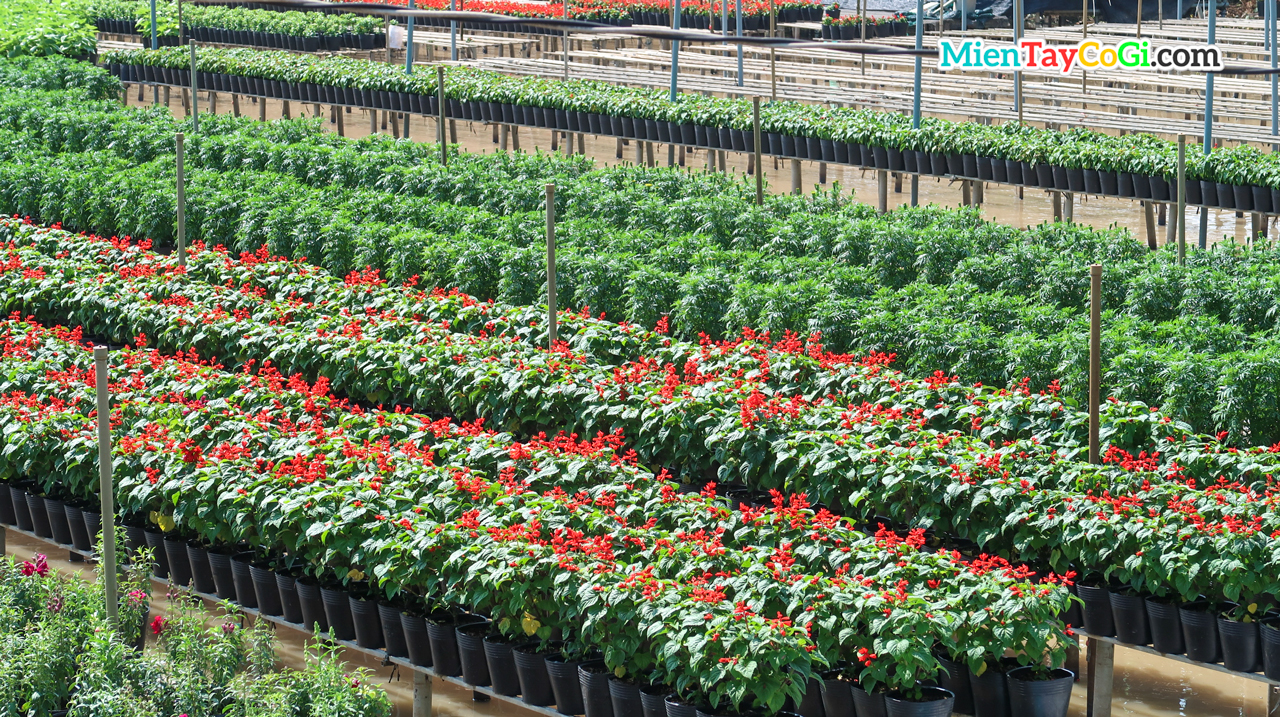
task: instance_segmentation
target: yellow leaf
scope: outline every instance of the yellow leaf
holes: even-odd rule
[[[1256,613],[1257,607],[1258,607],[1256,603],[1252,603],[1247,606],[1248,613]]]
[[[987,668],[987,663],[983,662],[982,664],[974,674],[976,676],[980,676],[986,672]]]
[[[614,673],[616,677],[620,679],[623,678],[626,673],[625,669],[621,664],[614,669]]]
[[[530,636],[534,635],[541,626],[540,622],[527,613],[526,613],[522,620],[521,624],[525,634]]]
[[[159,515],[156,522],[163,532],[170,532],[176,527],[176,523],[172,517],[167,515]]]
[[[499,622],[498,629],[499,627],[499,632],[505,633],[510,625],[510,618],[504,617]]]
[[[356,569],[352,568],[347,575],[348,578],[355,581],[362,581],[367,577],[364,573]]]

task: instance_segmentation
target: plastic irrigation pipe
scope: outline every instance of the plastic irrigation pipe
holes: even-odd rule
[[[118,603],[116,545],[110,424],[110,401],[108,385],[108,347],[95,345],[94,349],[100,476],[100,504],[103,547],[102,573],[106,596],[105,601],[108,619],[113,626],[117,623]]]

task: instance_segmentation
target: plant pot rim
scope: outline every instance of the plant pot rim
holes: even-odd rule
[[[904,696],[899,692],[895,691],[886,693],[886,700],[913,703],[923,703],[934,702],[955,697],[954,693],[944,688],[935,686],[922,686],[921,690],[925,695],[932,694],[937,696],[920,700],[913,700]]]
[[[1031,673],[1035,667],[1030,665],[1024,665],[1008,671],[1005,673],[1007,678],[1014,679],[1025,682],[1046,682],[1069,678],[1074,680],[1075,676],[1074,672],[1063,667],[1052,668],[1048,671],[1050,676],[1044,679],[1026,679],[1022,675]]]

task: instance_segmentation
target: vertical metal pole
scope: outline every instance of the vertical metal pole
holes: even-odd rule
[[[1082,39],[1087,38],[1088,24],[1088,8],[1089,0],[1082,0]],[[1082,69],[1081,76],[1081,87],[1082,93],[1087,93],[1087,72]],[[1162,3],[1165,0],[1157,0]]]
[[[181,132],[176,137],[176,247],[179,266],[186,267],[185,226],[185,189],[184,166],[184,136]]]
[[[742,87],[746,77],[742,73],[742,45],[740,41],[737,45],[737,86]],[[737,19],[737,36],[742,37],[742,0],[732,0],[736,2],[733,6],[733,13]],[[1271,0],[1273,4],[1276,0]],[[755,166],[759,168],[759,163]],[[755,172],[759,172],[758,168]]]
[[[1014,16],[1013,21],[1014,39],[1016,44],[1022,39],[1024,27],[1023,8],[1022,0],[1013,0],[1013,10]],[[1019,125],[1023,124],[1022,72],[1014,71],[1014,85],[1015,105],[1017,112]]]
[[[771,83],[771,102],[777,102],[776,89],[776,53],[774,47],[771,45],[769,50]],[[776,9],[774,4],[774,0],[769,0],[769,37],[773,39],[776,35]]]
[[[1101,372],[1101,362],[1100,323],[1102,295],[1102,265],[1093,263],[1090,267],[1090,355],[1089,392],[1089,463],[1099,463],[1099,407]]]
[[[1186,242],[1186,220],[1185,215],[1186,193],[1185,161],[1186,135],[1179,135],[1178,141],[1177,164],[1177,259],[1180,266],[1185,264]]]
[[[198,103],[197,99],[198,85],[198,77],[195,39],[189,40],[190,54],[190,83],[192,96],[191,107],[193,126],[193,132],[198,134],[199,128]]]
[[[1150,201],[1146,201],[1142,203],[1144,208],[1144,220],[1145,224],[1148,248],[1153,251],[1158,250],[1158,239],[1154,209],[1154,203]]]
[[[728,37],[729,33],[728,26],[728,0],[721,0],[722,37]]]
[[[756,189],[756,203],[758,207],[763,204],[763,183],[762,144],[760,113],[760,96],[754,96],[752,101],[753,107],[753,136],[754,162]]]
[[[914,59],[913,113],[913,128],[919,128],[921,119],[921,94],[922,72],[922,57],[918,54]],[[915,46],[916,51],[922,49],[923,27],[924,0],[917,0]]]
[[[1137,0],[1136,36],[1139,40],[1141,38],[1142,24],[1142,16],[1143,4],[1142,0]]]
[[[423,672],[415,669],[413,680],[414,687],[412,717],[432,717],[432,686],[431,677]]]
[[[1214,73],[1210,72],[1206,74],[1205,87],[1205,110],[1203,150],[1206,155],[1210,153],[1212,146],[1212,131],[1213,111]],[[1210,6],[1207,43],[1211,45],[1215,44],[1216,34],[1216,0],[1210,0]]]
[[[961,27],[962,33],[967,32],[967,5],[966,0],[957,0],[957,7],[961,15]],[[940,18],[940,24],[942,21]]]
[[[406,74],[412,74],[415,57],[414,42],[415,18],[409,17],[406,22],[406,61],[405,70]],[[407,5],[408,9],[414,9],[414,0],[408,0]],[[406,117],[406,127],[408,126]]]
[[[887,212],[888,194],[888,174],[887,170],[877,170],[877,212],[883,214]],[[965,186],[967,189],[967,182]]]
[[[151,50],[158,50],[158,45],[157,14],[156,0],[150,0],[150,24]],[[153,86],[153,104],[159,104],[159,85]]]
[[[1280,75],[1274,72],[1271,75],[1271,124],[1273,137],[1280,137]],[[1269,26],[1271,40],[1270,51],[1271,68],[1275,71],[1278,67],[1277,36],[1277,0],[1269,0],[1268,5],[1270,9]],[[1280,151],[1280,140],[1273,143],[1273,151]]]
[[[670,88],[670,101],[676,102],[678,98],[678,74],[679,52],[679,40],[673,40],[671,48],[672,54]],[[672,7],[672,28],[678,31],[681,27],[681,7],[680,0],[673,0]]]
[[[114,512],[113,471],[110,425],[110,402],[108,390],[108,350],[106,346],[95,346],[94,351],[98,429],[98,440],[100,471],[100,505],[103,542],[102,572],[106,595],[105,599],[108,618],[113,626],[117,623],[118,603],[116,544]]]
[[[551,350],[557,338],[556,267],[555,208],[554,198],[555,192],[555,185],[549,183],[545,185],[546,219],[546,255],[548,322],[548,349]]]
[[[456,20],[450,20],[450,59],[455,62],[458,60],[457,39],[458,24]],[[456,0],[450,0],[450,11],[456,11]]]
[[[440,148],[442,166],[448,164],[448,155],[445,132],[446,105],[445,88],[445,74],[443,66],[437,66],[438,96],[437,138]]]
[[[566,25],[563,35],[563,46],[562,48],[564,57],[563,62],[563,80],[569,80],[569,30]],[[563,0],[563,19],[568,21],[568,10],[569,0]]]
[[[802,167],[799,159],[791,159],[791,193],[795,195],[799,195],[803,193],[802,186]]]

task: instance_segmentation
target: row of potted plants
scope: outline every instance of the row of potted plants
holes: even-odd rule
[[[923,529],[901,537],[883,528],[871,539],[823,509],[811,510],[802,496],[724,501],[712,485],[683,495],[661,477],[634,466],[618,434],[579,442],[573,435],[517,441],[509,436],[418,414],[360,409],[327,395],[324,387],[267,368],[234,373],[141,349],[121,353],[113,371],[126,378],[115,391],[118,491],[123,510],[156,513],[152,521],[219,544],[257,546],[261,555],[291,556],[332,584],[338,576],[358,598],[325,613],[332,629],[345,631],[350,607],[352,638],[364,622],[366,645],[385,641],[375,597],[403,595],[411,606],[462,604],[488,613],[496,633],[566,640],[564,655],[573,660],[596,646],[615,675],[637,678],[653,667],[688,700],[700,692],[713,706],[759,704],[772,711],[804,696],[810,670],[844,655],[863,657],[853,675],[869,693],[879,684],[901,691],[888,702],[921,703],[915,677],[933,675],[939,665],[929,651],[937,641],[973,666],[1013,645],[1026,651],[1026,663],[1061,659],[1066,643],[1052,616],[1067,608],[1068,594],[1051,575],[1034,584],[1027,571],[998,560],[927,549]],[[92,486],[93,466],[66,462],[71,447],[94,437],[84,370],[91,364],[78,332],[10,322],[4,370],[16,392],[5,418],[14,448],[6,458],[6,473],[48,465],[40,488],[82,494]],[[166,553],[178,582],[191,546],[181,543]],[[979,596],[990,612],[965,610]],[[273,594],[255,585],[255,598]]]
[[[275,634],[263,623],[246,629],[235,608],[215,617],[195,601],[174,593],[166,616],[157,615],[148,621],[152,586],[141,560],[123,570],[117,588],[121,597],[117,618],[108,620],[101,577],[91,582],[76,574],[59,573],[42,553],[27,561],[8,556],[0,560],[0,640],[8,667],[0,672],[0,708],[9,713],[62,717],[100,713],[104,708],[133,713],[212,717],[232,712],[277,717],[341,713],[388,717],[393,711],[386,693],[370,682],[371,675],[363,669],[347,673],[333,650],[319,644],[306,646],[307,665],[300,671],[275,667]],[[157,649],[142,651],[149,634]]]
[[[780,101],[762,108],[760,129],[769,154],[927,174],[950,175],[1062,190],[1169,201],[1177,149],[1169,142],[1141,134],[1116,137],[1086,130],[1040,130],[1014,123],[990,126],[930,119],[914,130],[906,117],[877,111],[827,108]],[[449,117],[536,126],[704,146],[735,151],[754,151],[750,102],[688,94],[671,103],[661,91],[619,87],[598,82],[516,78],[469,68],[449,68],[446,90]],[[432,113],[437,89],[434,75],[406,75],[393,67],[353,60],[210,50],[200,55],[199,64],[211,88],[311,101],[364,105],[405,112]],[[1189,151],[1187,176],[1198,181],[1187,185],[1187,201],[1246,211],[1272,212],[1273,189],[1280,189],[1280,173],[1271,155],[1243,146],[1203,155]],[[184,84],[190,56],[177,49],[111,52],[102,61],[126,81],[155,81]],[[160,77],[157,70],[175,74]]]
[[[828,13],[823,15],[820,37],[825,40],[862,40],[864,24],[866,29],[865,38],[870,39],[881,37],[903,36],[914,33],[914,24],[910,23],[900,14],[889,16],[862,16],[856,15],[834,16]]]
[[[180,291],[192,308],[170,304],[105,316],[96,300],[60,317],[124,325],[187,347],[203,336],[202,351],[228,357],[244,350],[270,352],[284,367],[330,376],[334,386],[379,400],[398,400],[532,430],[565,424],[582,431],[623,428],[644,461],[678,467],[692,477],[699,466],[758,485],[802,489],[828,505],[872,505],[890,515],[906,515],[1026,559],[1116,578],[1132,589],[1190,601],[1202,595],[1256,605],[1276,591],[1260,574],[1237,575],[1232,564],[1259,565],[1269,560],[1264,536],[1277,529],[1270,498],[1260,499],[1273,460],[1267,450],[1229,451],[1140,404],[1112,403],[1104,412],[1108,459],[1101,468],[1080,463],[1084,418],[1053,395],[958,386],[949,376],[913,382],[882,370],[880,358],[866,362],[825,355],[810,342],[769,343],[758,338],[715,347],[670,343],[667,355],[593,369],[589,360],[503,340],[495,347],[483,334],[514,320],[461,296],[437,298],[440,306],[472,315],[465,323],[456,314],[420,315],[434,304],[415,289],[390,289],[349,276],[347,291],[385,307],[397,291],[421,318],[397,320],[392,312],[363,324],[353,340],[354,322],[300,331],[291,356],[273,339],[257,348],[259,334],[232,320],[211,320],[201,303],[226,303],[245,291],[233,288],[199,300],[194,286]],[[240,268],[217,254],[188,276],[204,277],[210,287],[262,277],[292,274],[286,266],[251,257]],[[422,369],[405,378],[406,388],[381,395],[363,393],[387,382],[372,372],[382,363]],[[630,417],[625,407],[669,406],[687,419],[672,425],[664,412]],[[409,354],[386,353],[408,325],[417,326]],[[1097,503],[1105,488],[1107,505],[1126,506],[1112,513],[1079,513],[1076,506]],[[315,357],[321,354],[365,366],[358,377]],[[299,313],[307,304],[266,310],[258,322],[287,311],[292,321],[311,321]],[[464,339],[426,329],[446,323],[477,332]],[[1015,531],[1002,527],[1007,515],[1027,515]],[[490,393],[463,401],[456,397],[488,384]],[[100,290],[116,298],[130,292],[107,284]],[[324,283],[303,266],[304,283]],[[850,428],[862,434],[856,447],[847,441]],[[510,366],[497,384],[491,378],[500,365]],[[268,308],[266,281],[256,307]],[[332,309],[334,320],[353,321],[344,311]],[[179,317],[187,312],[205,316],[199,323]],[[306,336],[315,333],[323,343],[309,347]],[[372,352],[346,353],[363,342]],[[344,324],[349,341],[333,335]],[[946,494],[944,502],[921,499]],[[907,446],[902,435],[918,434]],[[50,247],[69,245],[65,236]],[[835,404],[814,399],[833,395]]]
[[[620,25],[654,25],[671,27],[672,0],[587,0],[570,4],[567,16],[571,18]],[[565,5],[558,3],[542,4],[501,0],[468,0],[451,4],[450,0],[415,0],[414,8],[439,10],[456,9],[522,17],[564,17]],[[682,0],[680,4],[682,12],[681,26],[686,29],[722,29],[723,12],[729,15],[729,29],[736,28],[736,4],[702,0]],[[815,0],[784,0],[773,4],[776,22],[820,21],[823,7]],[[768,30],[770,3],[760,0],[746,0],[742,2],[744,31]],[[549,32],[545,29],[506,25],[491,25],[468,22],[468,26],[507,32]],[[407,0],[392,0],[391,5],[408,5]]]
[[[368,49],[385,46],[384,22],[379,18],[366,15],[264,10],[222,6],[188,5],[184,8],[179,29],[176,3],[158,3],[156,27],[158,38],[164,45],[185,45],[188,38],[203,42],[249,45],[312,52],[321,50],[336,51],[346,47]],[[150,3],[139,0],[94,0],[85,7],[86,16],[102,32],[151,36]]]

